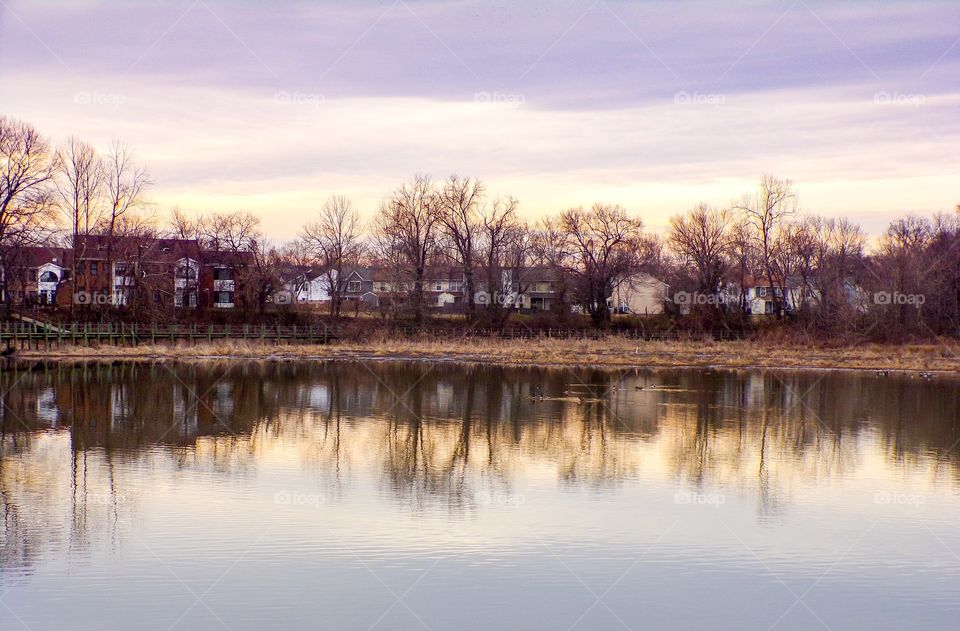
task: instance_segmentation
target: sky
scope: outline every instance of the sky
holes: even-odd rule
[[[178,206],[190,212],[244,210],[259,215],[270,238],[290,239],[331,194],[346,194],[370,218],[385,194],[418,172],[440,179],[454,173],[482,178],[492,195],[513,194],[529,218],[599,201],[621,204],[641,216],[652,230],[661,230],[671,216],[704,201],[721,207],[753,190],[764,173],[794,180],[803,212],[851,217],[876,235],[897,215],[952,210],[960,201],[960,2],[822,2],[811,0],[697,2],[612,0],[495,2],[410,0],[302,2],[0,0],[0,113],[30,122],[56,143],[75,135],[105,149],[116,139],[131,145],[152,174],[151,198],[159,214]]]

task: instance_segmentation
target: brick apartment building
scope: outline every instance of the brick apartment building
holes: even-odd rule
[[[244,270],[251,268],[253,257],[250,252],[225,252],[204,250],[196,240],[126,237],[112,238],[96,235],[79,238],[74,248],[54,248],[36,247],[11,249],[6,254],[2,267],[0,301],[29,307],[68,307],[72,304],[93,307],[129,307],[135,301],[152,306],[195,309],[231,309],[237,305]]]

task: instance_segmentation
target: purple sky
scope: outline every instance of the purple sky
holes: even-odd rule
[[[487,180],[493,193],[516,193],[530,217],[595,200],[619,202],[640,213],[651,227],[663,226],[667,217],[702,200],[721,205],[751,189],[764,171],[796,180],[805,211],[856,217],[874,234],[900,212],[951,209],[960,199],[960,3],[820,2],[474,2],[65,2],[0,0],[0,112],[30,121],[58,142],[73,133],[105,147],[114,137],[131,143],[155,176],[153,195],[160,212],[176,204],[190,210],[246,209],[264,216],[270,235],[289,238],[329,193],[344,192],[369,214],[382,194],[415,172],[472,174]]]

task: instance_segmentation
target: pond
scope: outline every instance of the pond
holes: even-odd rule
[[[347,361],[45,366],[0,372],[3,408],[0,420],[0,629],[224,629],[230,631],[274,629],[955,629],[960,617],[960,490],[958,471],[960,383],[863,373],[515,368],[441,363]]]

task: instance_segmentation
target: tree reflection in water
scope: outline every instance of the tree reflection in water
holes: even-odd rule
[[[111,545],[119,545],[117,527],[136,512],[139,497],[148,492],[118,473],[118,463],[240,477],[275,467],[297,470],[333,499],[348,493],[360,470],[377,472],[384,492],[413,511],[441,509],[466,514],[477,492],[509,495],[518,478],[531,472],[554,476],[558,485],[597,491],[617,488],[624,480],[649,477],[673,479],[692,488],[724,488],[755,496],[761,518],[776,518],[798,487],[848,477],[869,464],[930,485],[953,484],[957,477],[959,386],[900,378],[875,379],[872,375],[701,371],[616,371],[354,362],[231,363],[61,366],[2,373],[3,407],[0,413],[0,508],[3,514],[3,566],[29,568],[32,553],[62,541],[73,551],[92,545],[87,534],[93,523],[111,528]]]

